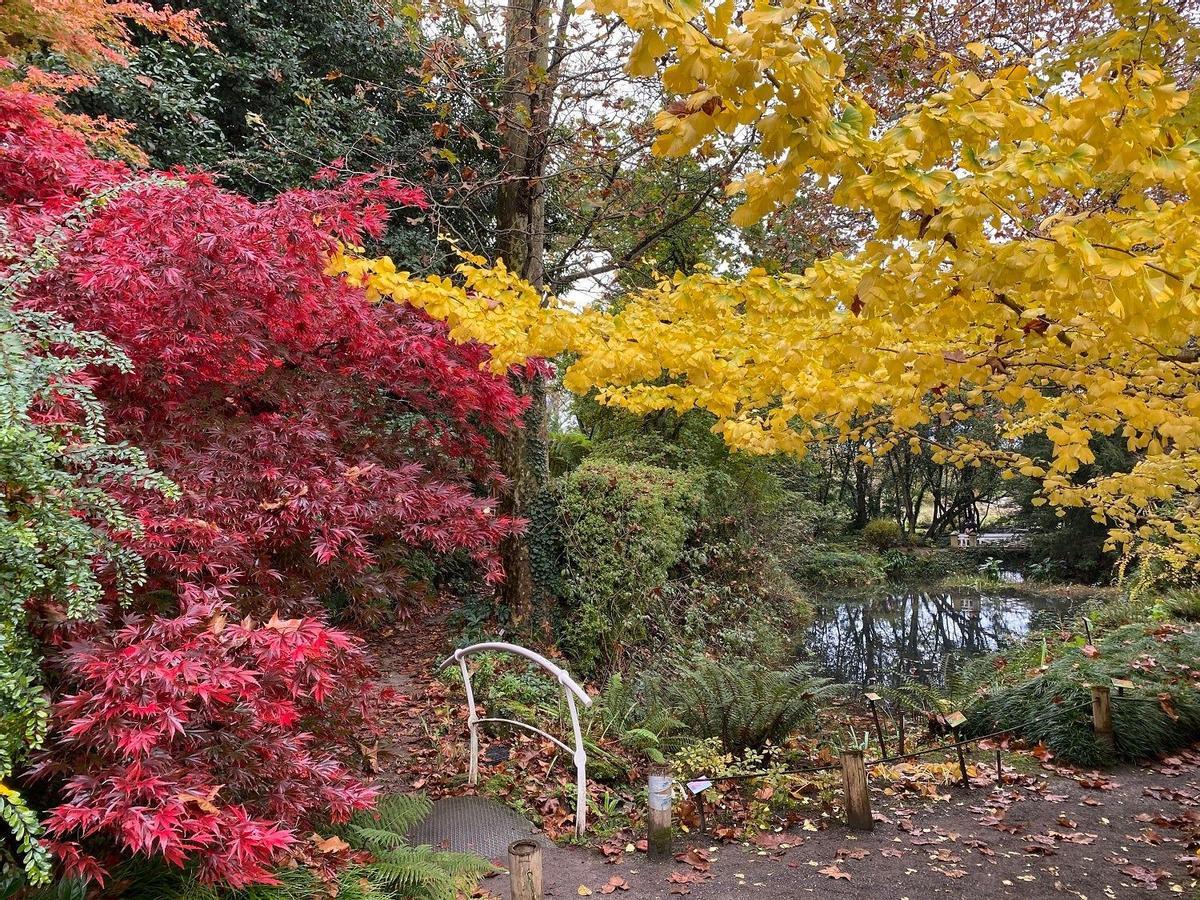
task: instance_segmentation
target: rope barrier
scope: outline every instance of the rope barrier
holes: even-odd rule
[[[1090,708],[1091,704],[1090,701],[1064,708],[1060,707],[1037,716],[1021,724],[987,734],[973,737],[938,746],[894,756],[864,762],[867,767],[884,764],[888,764],[949,751],[985,740],[988,740],[1022,730],[1042,720],[1054,716]],[[805,774],[840,769],[841,763],[790,769],[765,771],[724,775],[705,775],[690,779],[694,781],[709,781],[713,782],[749,780],[764,777],[784,775]]]

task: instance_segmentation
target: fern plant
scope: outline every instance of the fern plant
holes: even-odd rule
[[[700,659],[662,684],[667,706],[694,737],[717,737],[726,752],[738,755],[749,749],[759,750],[769,744],[779,744],[803,724],[814,719],[820,698],[836,690],[828,679],[815,677],[807,666],[799,663],[785,670],[771,670],[749,661],[720,662],[707,659]]]
[[[395,795],[382,799],[373,811],[357,813],[347,825],[340,829],[342,837],[355,848],[369,851],[374,859],[364,867],[366,880],[382,897],[421,900],[454,900],[459,894],[472,892],[481,877],[492,870],[491,863],[473,854],[438,850],[426,845],[414,846],[408,844],[406,834],[429,814],[433,806],[425,795]]]

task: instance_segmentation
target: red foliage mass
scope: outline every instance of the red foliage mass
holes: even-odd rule
[[[57,856],[95,879],[104,874],[99,862],[72,839],[101,835],[116,839],[124,851],[160,857],[178,866],[194,855],[202,877],[236,886],[271,880],[270,865],[277,853],[295,842],[295,828],[319,811],[338,821],[371,804],[375,795],[343,763],[365,702],[359,687],[368,670],[359,642],[313,618],[227,624],[223,611],[195,604],[176,617],[131,615],[111,629],[97,626],[79,629],[57,663],[63,697],[55,706],[56,747],[34,774],[64,778],[64,802],[52,810],[47,824]]]
[[[28,242],[91,194],[123,184],[68,244],[57,268],[32,286],[27,302],[60,312],[80,327],[105,333],[119,343],[134,361],[132,375],[107,374],[100,387],[116,437],[141,446],[184,493],[181,502],[139,498],[148,536],[143,548],[153,573],[178,588],[183,600],[222,599],[295,603],[348,584],[386,552],[467,550],[499,577],[495,546],[516,524],[495,515],[495,503],[475,489],[500,479],[489,455],[489,433],[513,428],[524,406],[502,379],[480,370],[487,348],[451,342],[444,326],[410,307],[369,304],[361,290],[323,272],[328,253],[336,241],[359,241],[383,228],[389,202],[424,205],[422,193],[384,178],[358,177],[326,188],[292,191],[261,205],[217,188],[208,176],[182,173],[147,180],[117,164],[98,164],[81,141],[45,121],[28,95],[0,92],[0,209],[18,242]]]
[[[83,329],[103,332],[130,354],[132,373],[97,372],[97,388],[115,437],[139,446],[181,489],[175,502],[125,483],[111,486],[146,526],[137,547],[147,559],[151,591],[173,595],[181,612],[77,630],[56,665],[65,694],[54,707],[55,745],[39,769],[59,780],[65,800],[48,820],[61,859],[70,870],[99,874],[96,837],[179,864],[194,858],[206,878],[240,884],[265,881],[277,853],[323,816],[343,817],[372,798],[344,761],[360,718],[366,667],[358,644],[313,613],[329,592],[397,594],[406,581],[405,563],[416,553],[467,552],[498,578],[497,544],[520,523],[498,516],[490,492],[501,477],[489,454],[489,436],[515,426],[525,405],[502,379],[481,370],[487,348],[453,343],[443,325],[408,307],[370,304],[362,291],[324,272],[327,256],[338,241],[357,243],[381,231],[391,204],[424,205],[424,194],[383,177],[356,177],[258,203],[220,189],[206,174],[141,172],[93,158],[83,141],[45,118],[45,102],[27,93],[0,90],[0,216],[18,258],[39,237],[67,227],[58,265],[31,283],[21,302],[58,312]],[[224,613],[265,617],[279,609],[302,618],[223,626]]]

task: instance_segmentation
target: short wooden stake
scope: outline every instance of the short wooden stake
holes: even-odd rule
[[[964,746],[957,728],[952,731],[952,736],[954,737],[961,778],[961,783],[964,788],[970,788],[969,777],[965,757]]]
[[[1111,715],[1110,688],[1102,685],[1094,685],[1091,687],[1093,728],[1098,740],[1111,751],[1115,751],[1115,740]]]
[[[998,746],[995,750],[996,764],[996,780],[998,786],[1003,784],[1002,765],[1001,750]]]
[[[901,708],[897,713],[898,733],[898,755],[903,756],[905,752],[905,727],[904,712]]]
[[[849,827],[858,830],[873,831],[873,819],[870,802],[869,788],[863,755],[861,750],[851,750],[841,753],[846,821]]]
[[[868,700],[880,749],[880,757],[887,757],[886,745],[884,739],[876,701],[881,698],[877,695],[872,693],[866,695]]]
[[[543,900],[543,881],[541,849],[534,840],[522,839],[512,843],[508,849],[508,866],[510,874],[510,900]]]
[[[672,780],[669,767],[657,766],[650,769],[648,780],[648,831],[647,838],[649,859],[657,860],[671,859],[672,841]]]

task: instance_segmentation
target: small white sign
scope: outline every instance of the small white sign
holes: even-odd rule
[[[696,795],[712,787],[713,783],[712,781],[703,779],[688,782],[687,785],[688,790],[694,795]]]

